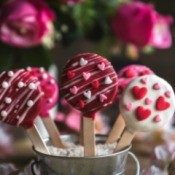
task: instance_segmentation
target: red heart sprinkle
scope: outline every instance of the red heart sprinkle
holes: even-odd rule
[[[80,100],[78,103],[78,105],[80,108],[84,108],[85,104],[84,101]]]
[[[96,88],[97,90],[99,87],[99,81],[97,80],[91,83],[92,87]]]
[[[137,99],[141,99],[145,96],[147,92],[147,88],[145,87],[134,86],[132,89],[132,92],[135,98]]]
[[[75,77],[75,73],[71,71],[68,71],[67,73],[67,77],[70,79],[74,78]]]
[[[142,106],[138,106],[136,109],[136,114],[138,121],[140,121],[144,120],[150,116],[151,115],[151,111],[148,109],[143,108]]]
[[[134,71],[130,69],[128,69],[127,71],[126,69],[125,76],[125,77],[130,78],[134,77],[136,75]]]
[[[163,96],[161,96],[157,99],[156,104],[156,109],[161,111],[164,110],[165,110],[170,107],[170,103],[165,101],[165,100]]]

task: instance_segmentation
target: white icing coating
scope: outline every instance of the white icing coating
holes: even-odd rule
[[[9,83],[5,81],[2,83],[2,87],[5,88],[7,88],[9,85]]]
[[[12,102],[12,99],[8,97],[6,97],[5,100],[6,103],[9,104]]]
[[[9,77],[12,77],[14,75],[13,71],[9,71],[8,74]]]
[[[1,110],[1,116],[3,117],[7,117],[8,113],[7,112],[3,110],[2,112]]]
[[[120,111],[126,122],[127,126],[130,130],[137,131],[151,131],[163,126],[163,125],[167,124],[172,117],[174,113],[175,109],[175,96],[173,90],[171,86],[168,82],[161,78],[155,75],[144,75],[146,76],[139,77],[134,79],[125,89],[120,100]],[[132,91],[134,86],[138,86],[139,88],[146,87],[147,89],[146,95],[142,98],[137,100]],[[169,103],[170,106],[163,110],[158,109],[157,105],[158,99],[161,95],[164,99],[165,103]],[[139,111],[137,114],[136,115],[136,110],[137,108],[140,112],[139,106],[143,108],[142,115],[138,115]],[[154,85],[158,83],[160,87],[161,88],[155,90]],[[145,84],[140,80],[146,78],[147,80]],[[167,92],[172,95],[168,97],[164,94]],[[150,113],[145,117],[144,118],[145,113]],[[145,99],[149,99],[151,101],[149,101]],[[144,102],[147,101],[147,103]],[[150,111],[145,111],[148,110]]]
[[[36,84],[34,83],[30,83],[28,87],[30,87],[28,88],[32,90],[36,89]]]
[[[28,108],[29,107],[33,106],[34,102],[31,100],[30,99],[27,103]]]
[[[18,84],[18,87],[21,88],[24,86],[24,83],[20,81]]]

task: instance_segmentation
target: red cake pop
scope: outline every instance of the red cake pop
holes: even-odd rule
[[[61,81],[62,86],[61,89],[62,93],[67,101],[74,107],[82,112],[84,116],[94,118],[96,111],[103,109],[112,104],[114,98],[117,92],[117,88],[118,80],[117,75],[111,64],[108,60],[101,56],[96,54],[90,53],[83,53],[85,54],[80,54],[74,57],[68,61],[63,70],[63,73]]]
[[[61,89],[62,93],[69,104],[70,104],[77,109],[81,111],[84,116],[83,119],[83,127],[84,139],[83,137],[84,144],[85,156],[94,156],[95,154],[94,123],[93,119],[95,118],[95,113],[99,110],[103,109],[109,106],[113,101],[116,95],[117,91],[118,80],[117,75],[112,66],[110,62],[103,57],[99,55],[91,53],[83,53],[85,54],[80,54],[74,57],[68,61],[63,70],[63,74],[61,80],[62,85]]]
[[[0,74],[0,120],[8,124],[15,126],[21,126],[26,129],[35,147],[36,148],[46,153],[48,153],[47,149],[39,134],[34,125],[34,120],[39,113],[42,105],[43,103],[43,93],[38,85],[38,80],[23,69],[19,70],[17,70],[7,71]]]
[[[43,103],[42,97],[43,93],[41,91],[38,86],[38,81],[35,77],[31,77],[31,75],[25,71],[21,69],[22,70],[16,70],[5,72],[3,72],[0,76],[0,85],[1,83],[0,90],[0,120],[1,120],[8,124],[15,126],[22,126],[26,129],[32,127],[34,123],[33,122],[35,118],[38,114]]]

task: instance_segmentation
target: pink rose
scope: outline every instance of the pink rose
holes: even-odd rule
[[[133,3],[124,4],[119,7],[116,12],[111,21],[111,27],[113,32],[116,37],[125,43],[135,44],[134,45],[140,48],[149,45],[151,45],[157,48],[165,48],[170,47],[172,42],[171,39],[171,34],[169,28],[169,27],[171,23],[170,17],[161,16],[151,5],[145,3],[139,2],[131,2]]]
[[[4,5],[0,10],[0,39],[6,43],[13,46],[20,47],[29,47],[37,45],[41,43],[44,36],[50,33],[50,29],[49,24],[53,21],[55,17],[53,11],[41,0],[14,0]]]

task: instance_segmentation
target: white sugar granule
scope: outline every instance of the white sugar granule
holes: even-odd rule
[[[75,145],[74,143],[68,142],[64,142],[64,144],[66,148],[62,149],[63,148],[58,148],[51,146],[48,147],[51,154],[52,155],[58,156],[71,157],[84,157],[84,147],[80,145]],[[96,156],[101,156],[111,154],[113,153],[116,146],[116,143],[111,143],[113,144],[97,144],[96,147]]]

